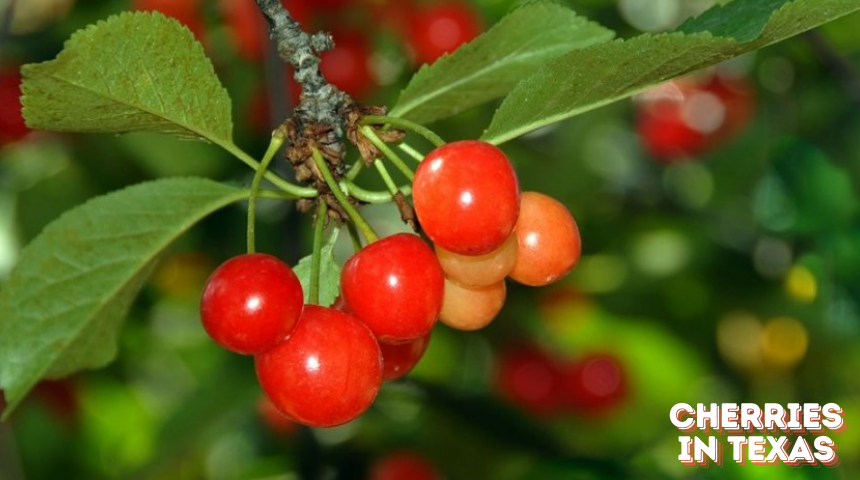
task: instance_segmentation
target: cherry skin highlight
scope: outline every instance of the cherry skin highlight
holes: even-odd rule
[[[423,229],[433,242],[448,251],[463,255],[483,255],[498,249],[510,235],[517,221],[520,206],[520,194],[516,174],[506,155],[498,148],[486,142],[469,140],[449,143],[430,152],[416,170],[413,182],[413,197],[416,214]]]
[[[477,287],[483,287],[497,283],[505,278],[513,268],[517,255],[517,238],[512,233],[499,248],[483,255],[462,255],[447,251],[438,245],[435,246],[437,257],[446,277],[451,279],[464,286]]]
[[[504,304],[506,296],[506,288],[504,280],[485,287],[466,287],[446,278],[443,306],[440,315],[440,321],[452,328],[465,331],[474,331],[485,327],[493,321],[500,311]]]
[[[369,329],[354,317],[330,308],[307,304],[293,333],[273,349],[255,358],[257,378],[263,390],[278,410],[298,422],[313,427],[331,427],[349,422],[361,415],[374,402],[382,381],[382,359],[379,346]]]
[[[432,329],[441,309],[443,292],[444,276],[434,253],[421,238],[413,234],[401,233],[384,238],[366,246],[347,261],[341,273],[341,293],[348,310],[369,327],[382,343],[400,343],[416,339],[425,335]]]
[[[509,276],[517,282],[531,286],[542,286],[556,281],[571,271],[579,259],[581,251],[581,239],[577,225],[573,217],[564,205],[549,196],[535,192],[523,192],[520,213],[516,229],[518,244],[518,252],[516,262]]]
[[[426,350],[429,344],[431,333],[425,335],[409,342],[397,344],[389,344],[380,342],[379,346],[381,350],[383,359],[383,381],[389,381],[403,377],[411,371],[421,358]]]
[[[231,351],[242,354],[259,354],[271,349],[289,334],[298,320],[303,308],[303,291],[298,278],[289,266],[274,257],[264,254],[245,254],[227,260],[213,272],[207,281],[201,300],[201,319],[206,332],[221,346]]]

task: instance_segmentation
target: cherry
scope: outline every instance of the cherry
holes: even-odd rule
[[[637,113],[636,128],[646,150],[657,160],[666,163],[681,161],[707,150],[743,129],[752,113],[752,90],[743,78],[726,78],[719,75],[714,75],[705,79],[682,78],[655,87],[640,95]]]
[[[556,360],[534,344],[520,344],[506,349],[501,355],[496,382],[497,389],[504,398],[516,405],[537,415],[546,415],[554,413],[559,409],[563,401],[563,386],[562,373]]]
[[[581,251],[581,240],[577,225],[573,217],[564,205],[549,196],[535,192],[523,192],[519,218],[516,228],[516,234],[518,241],[518,252],[516,261],[509,277],[520,283],[532,286],[542,286],[554,282],[571,271],[579,259]]]
[[[604,411],[616,405],[624,398],[627,389],[624,371],[620,362],[614,355],[606,353],[594,353],[586,356],[568,365],[563,374],[565,390],[566,403],[575,411],[583,413],[596,413]]]
[[[441,477],[431,464],[423,457],[411,451],[400,451],[389,454],[375,463],[371,469],[369,480],[439,480]]]
[[[222,14],[226,22],[227,28],[237,52],[240,56],[250,61],[258,61],[262,59],[265,53],[268,39],[266,22],[255,1],[251,0],[221,0],[220,5]]]
[[[424,9],[415,11],[411,19],[408,39],[418,63],[432,63],[444,54],[452,52],[463,44],[472,40],[480,34],[482,30],[481,23],[475,11],[464,3],[448,1],[434,4]]]
[[[297,430],[298,424],[290,418],[277,409],[268,397],[262,395],[257,403],[257,412],[263,423],[274,433],[280,436],[290,436]]]
[[[374,401],[382,381],[382,359],[379,346],[369,329],[353,316],[325,307],[306,305],[296,327],[290,336],[271,350],[255,357],[256,373],[261,386],[278,410],[300,423],[314,427],[330,427],[347,423],[362,414]]]
[[[21,76],[17,69],[0,72],[0,146],[12,142],[19,140],[25,136],[29,131],[25,123],[22,113],[22,105],[20,100],[21,94]]]
[[[421,358],[429,345],[430,337],[430,333],[425,335],[414,340],[399,344],[390,344],[379,342],[383,360],[383,380],[388,381],[394,380],[403,377],[411,371]]]
[[[416,339],[425,335],[432,329],[441,310],[444,284],[444,276],[434,253],[421,238],[412,234],[403,233],[390,236],[366,246],[347,261],[341,273],[341,290],[344,301],[350,311],[370,328],[382,343],[399,343]]]
[[[513,268],[517,255],[517,240],[516,235],[510,235],[500,247],[485,255],[462,255],[447,251],[438,245],[435,246],[437,257],[441,266],[447,277],[464,286],[479,287],[487,286],[497,283],[505,278]]]
[[[446,277],[445,282],[444,299],[440,317],[440,321],[448,326],[459,330],[472,331],[486,327],[497,316],[505,302],[506,288],[504,280],[485,287],[469,287],[460,285]]]
[[[518,181],[514,170],[505,154],[498,148],[486,142],[469,140],[449,143],[430,152],[416,170],[413,182],[413,194],[414,206],[421,226],[434,243],[446,250],[463,255],[483,255],[498,249],[510,235],[517,221],[520,199]]]
[[[321,64],[320,69],[322,74],[330,83],[351,96],[359,99],[366,96],[373,88],[374,84],[369,63],[371,55],[371,49],[368,39],[362,32],[346,30],[339,30],[332,34],[335,44],[334,49],[320,53]]]
[[[264,254],[244,254],[226,261],[213,272],[207,281],[201,300],[201,317],[205,330],[218,344],[231,351],[242,354],[260,354],[272,348],[291,332],[302,311],[303,301],[303,291],[298,278],[289,266],[274,257]]]
[[[204,24],[201,7],[201,0],[133,0],[132,7],[135,10],[148,11],[158,11],[167,16],[174,18],[191,30],[196,38],[200,41],[204,41]]]

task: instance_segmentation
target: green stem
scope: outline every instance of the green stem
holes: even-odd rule
[[[333,176],[327,164],[318,149],[312,148],[312,155],[314,162],[320,171],[326,183],[338,202],[353,222],[361,231],[368,243],[376,241],[379,237],[373,229],[349,201]]]
[[[402,142],[397,146],[410,156],[419,162],[419,163],[423,161],[425,155],[423,155],[408,144],[404,142]]]
[[[278,199],[285,200],[294,200],[297,198],[296,196],[286,192],[275,190],[259,189],[257,193],[257,197],[260,198]]]
[[[309,304],[319,305],[320,276],[321,256],[321,252],[323,240],[323,233],[326,221],[327,213],[327,205],[325,201],[319,201],[315,219],[312,256],[310,278],[310,283],[308,296]]]
[[[362,125],[383,124],[390,125],[412,131],[426,139],[436,147],[440,147],[446,143],[441,137],[431,130],[424,126],[419,124],[402,118],[383,116],[364,116],[361,121]]]
[[[360,173],[364,166],[363,161],[359,159],[354,163],[346,173],[345,178],[350,181],[354,180],[359,173]]]
[[[397,192],[397,187],[382,161],[378,159],[373,163],[379,173],[389,192],[394,196]]]
[[[398,155],[383,141],[377,136],[372,127],[368,126],[361,127],[362,134],[372,142],[385,156],[389,158],[392,162],[411,182],[414,177],[414,173]]]
[[[250,187],[249,198],[246,239],[247,243],[247,253],[255,253],[255,227],[257,198],[260,185],[269,165],[284,142],[286,138],[276,130],[272,134],[270,143],[264,155],[262,162],[258,165]]]
[[[358,233],[354,224],[350,223],[347,223],[347,229],[355,252],[361,251],[362,245]]]
[[[367,190],[351,182],[345,182],[350,194],[354,197],[363,202],[375,204],[392,202],[393,200],[392,194],[387,191],[375,191]],[[411,195],[411,186],[405,185],[397,188],[406,196]]]
[[[315,198],[318,194],[317,190],[307,187],[299,186],[291,183],[271,172],[266,172],[264,177],[277,187],[286,192],[298,198]],[[259,172],[260,167],[259,163],[242,150],[232,143],[228,143],[220,145],[237,158],[247,165]]]

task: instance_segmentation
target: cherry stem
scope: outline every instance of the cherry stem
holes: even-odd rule
[[[397,194],[398,188],[386,168],[381,159],[376,159],[373,163],[391,195]]]
[[[353,222],[361,231],[368,243],[372,243],[380,238],[369,224],[361,215],[349,201],[343,191],[334,178],[320,151],[316,148],[312,148],[312,157],[317,167],[320,171],[326,183],[338,202]]]
[[[319,193],[314,189],[293,184],[273,173],[266,171],[263,176],[274,185],[294,198],[315,198]],[[229,143],[220,145],[244,163],[252,168],[256,171],[260,171],[261,165],[249,155],[232,143]]]
[[[425,155],[423,155],[408,144],[404,142],[402,142],[397,146],[410,156],[419,162],[419,163],[423,161]]]
[[[362,134],[367,138],[411,181],[414,179],[414,173],[398,155],[383,141],[382,141],[370,126],[363,126],[361,129]],[[379,163],[377,160],[373,163]]]
[[[363,117],[361,121],[362,125],[383,124],[402,128],[413,132],[423,137],[435,146],[440,147],[446,143],[441,137],[431,130],[424,126],[415,122],[397,117],[367,115]]]
[[[321,255],[324,228],[326,223],[327,211],[327,205],[325,201],[319,201],[316,214],[314,226],[313,245],[308,299],[310,304],[319,304],[320,277]]]
[[[345,178],[350,181],[354,180],[361,171],[363,169],[364,165],[363,161],[357,160],[350,168],[345,175]]]
[[[351,182],[346,182],[346,186],[352,196],[363,202],[374,204],[393,202],[393,197],[391,193],[387,191],[373,191],[362,188]],[[411,187],[407,185],[397,187],[405,196],[411,195]]]
[[[249,198],[247,226],[247,253],[255,253],[255,227],[257,199],[260,185],[269,165],[284,142],[285,138],[281,130],[274,130],[272,134],[270,143],[265,153],[262,161],[258,166],[251,183]]]
[[[354,224],[350,223],[347,223],[347,230],[349,234],[353,248],[356,253],[361,250],[362,246],[358,233]]]

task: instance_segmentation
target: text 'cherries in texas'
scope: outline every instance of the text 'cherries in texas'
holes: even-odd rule
[[[374,401],[382,382],[382,357],[378,343],[368,328],[352,316],[333,309],[307,304],[295,329],[288,338],[273,349],[255,358],[256,372],[260,384],[277,409],[302,424],[315,427],[329,427],[347,423],[362,414]]]
[[[259,354],[272,348],[289,334],[301,314],[303,306],[303,291],[299,280],[290,267],[276,258],[265,254],[246,254],[231,258],[214,271],[207,281],[201,300],[201,318],[205,330],[218,344],[231,351],[242,354]]]
[[[483,255],[499,248],[512,232],[517,221],[520,201],[519,186],[515,172],[507,157],[500,149],[486,142],[470,140],[449,143],[430,152],[416,170],[413,182],[413,197],[415,210],[422,228],[434,243],[451,252],[466,255]]]
[[[352,313],[369,327],[381,342],[396,343],[413,340],[427,334],[433,327],[441,309],[443,296],[444,276],[434,253],[420,237],[412,234],[401,233],[390,236],[366,246],[347,261],[341,273],[341,290],[345,304]]]

